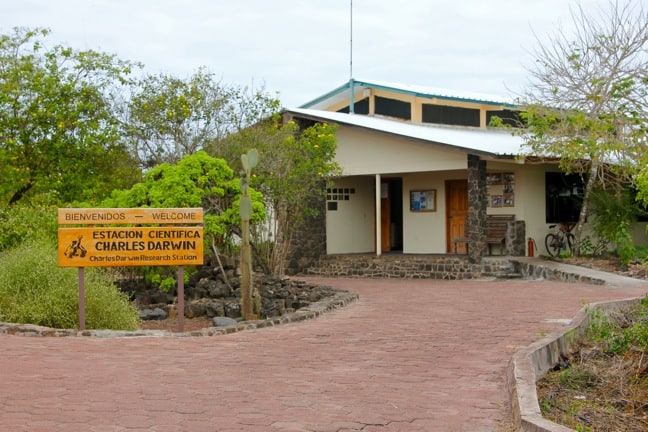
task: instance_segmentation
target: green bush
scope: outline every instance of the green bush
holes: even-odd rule
[[[53,206],[38,206],[17,204],[0,210],[0,251],[4,251],[16,247],[22,243],[29,240],[43,240],[55,242],[57,237],[57,208]]]
[[[0,321],[18,323],[28,323],[56,328],[78,328],[78,271],[74,268],[59,268],[57,262],[57,254],[50,242],[35,241],[25,243],[0,255],[1,264],[0,269]],[[132,330],[139,327],[138,311],[126,295],[118,290],[110,273],[102,268],[87,268],[85,272],[86,329],[97,329]]]

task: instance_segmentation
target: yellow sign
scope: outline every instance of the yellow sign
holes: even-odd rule
[[[203,226],[197,227],[96,227],[58,228],[58,262],[60,267],[123,266],[156,266],[179,265],[203,265]]]
[[[203,208],[58,208],[58,223],[61,225],[84,225],[129,224],[199,224],[203,222]]]

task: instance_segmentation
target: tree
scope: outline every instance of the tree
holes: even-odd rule
[[[261,91],[250,92],[245,88],[224,85],[216,80],[215,76],[204,69],[200,69],[186,80],[164,74],[146,76],[138,84],[127,105],[123,133],[129,140],[134,153],[139,160],[142,167],[146,169],[165,162],[176,162],[186,155],[207,148],[209,144],[223,139],[228,134],[235,133],[278,110],[278,102]]]
[[[581,4],[570,11],[576,33],[570,35],[560,31],[548,42],[543,42],[537,37],[538,47],[535,53],[536,65],[530,69],[530,85],[522,96],[522,116],[527,128],[522,130],[531,155],[559,159],[561,168],[568,173],[580,173],[586,178],[584,199],[575,232],[577,256],[583,228],[587,216],[590,193],[597,186],[606,189],[620,190],[620,184],[631,180],[638,170],[646,171],[637,161],[648,160],[646,135],[648,67],[646,48],[648,40],[648,15],[641,2],[628,1],[624,4],[619,1],[610,1],[608,10],[601,9],[598,16],[590,15]]]
[[[205,237],[227,239],[233,231],[238,233],[239,217],[239,203],[241,195],[241,183],[225,160],[211,157],[203,150],[182,158],[177,164],[164,163],[153,168],[146,173],[144,181],[136,184],[130,189],[113,191],[111,197],[105,200],[102,205],[117,208],[151,207],[153,208],[202,207],[204,212]],[[252,212],[250,219],[252,223],[258,223],[264,219],[265,212],[260,193],[250,188],[250,194],[252,201]]]
[[[70,202],[76,200],[87,200],[103,197],[113,188],[129,186],[141,175],[118,135],[118,123],[114,115],[110,97],[117,87],[125,85],[134,65],[107,54],[91,51],[78,51],[62,46],[47,49],[44,42],[50,31],[42,29],[32,30],[17,28],[9,35],[0,35],[0,203],[10,204],[44,193],[52,194],[54,202]]]
[[[298,124],[293,121],[284,122],[278,113],[217,143],[216,149],[227,154],[242,154],[252,147],[258,150],[261,162],[256,166],[254,175],[251,179],[251,184],[262,193],[268,214],[266,223],[258,226],[253,236],[257,252],[267,264],[267,271],[280,276],[284,274],[286,259],[291,249],[293,237],[305,217],[315,215],[318,210],[312,203],[324,200],[326,182],[333,176],[339,174],[339,167],[334,161],[336,147],[335,126],[323,123]]]

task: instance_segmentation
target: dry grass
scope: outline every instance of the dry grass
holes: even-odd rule
[[[568,359],[558,365],[537,382],[538,397],[543,416],[548,419],[578,431],[614,431],[635,432],[648,430],[648,354],[645,344],[640,348],[632,344],[629,349],[615,350],[605,349],[605,343],[596,344],[589,339],[582,342],[578,351]],[[630,328],[630,322],[626,322],[623,327]]]

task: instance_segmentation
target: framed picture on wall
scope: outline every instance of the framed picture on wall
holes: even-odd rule
[[[436,212],[436,189],[431,189],[429,190],[416,190],[410,191],[410,211],[419,212]]]

